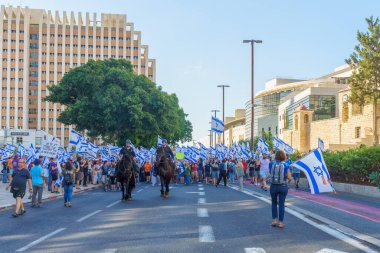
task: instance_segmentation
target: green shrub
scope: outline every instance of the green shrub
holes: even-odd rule
[[[327,167],[331,175],[332,180],[338,182],[354,183],[358,184],[373,185],[377,185],[375,181],[370,178],[371,173],[375,172],[379,173],[380,169],[380,146],[361,146],[361,147],[354,149],[343,151],[336,152],[332,152],[328,151],[323,154]]]

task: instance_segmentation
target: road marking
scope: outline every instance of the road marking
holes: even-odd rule
[[[324,249],[323,249],[315,253],[346,253],[346,252],[335,250],[326,248]]]
[[[102,253],[113,253],[117,252],[118,249],[106,249],[102,251],[100,252]]]
[[[141,192],[143,189],[141,189],[137,191],[137,193]]]
[[[207,225],[200,225],[199,228],[199,242],[215,242],[215,239],[212,227]]]
[[[311,219],[306,215],[296,211],[288,207],[284,210],[288,213],[296,217],[314,227],[350,245],[363,251],[369,253],[375,253],[377,252],[373,250],[359,241],[352,238],[339,230],[333,228],[328,225],[330,224],[320,224]],[[246,190],[242,192],[253,197],[261,200],[269,204],[271,204],[271,200],[268,199],[259,195],[260,194],[255,194]],[[239,189],[236,187],[229,187],[235,190]]]
[[[25,251],[34,246],[51,237],[61,232],[67,228],[60,228],[55,231],[44,236],[38,239],[23,247],[15,251],[17,252],[21,252]]]
[[[203,196],[206,194],[203,192],[187,192],[185,193],[192,194],[198,194]]]
[[[206,199],[204,198],[199,198],[198,200],[198,204],[206,204]]]
[[[208,217],[208,210],[205,208],[198,208],[197,211],[197,215],[199,218],[203,218]]]
[[[245,253],[266,253],[266,251],[262,248],[245,248]]]
[[[77,220],[77,222],[81,222],[85,220],[98,213],[102,212],[102,210],[98,210],[96,211],[95,211]]]
[[[121,202],[121,200],[119,200],[106,206],[108,208],[113,206]]]
[[[200,191],[204,191],[204,188],[203,187],[199,187],[198,190]]]

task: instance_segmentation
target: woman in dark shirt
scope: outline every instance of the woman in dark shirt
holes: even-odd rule
[[[26,189],[26,184],[27,182],[29,187],[29,191],[32,195],[33,191],[31,177],[30,172],[25,168],[23,160],[19,160],[19,169],[14,171],[12,175],[12,178],[7,188],[8,191],[10,187],[11,189],[11,193],[13,193],[13,197],[17,200],[16,201],[15,213],[11,215],[16,218],[18,215],[22,215],[26,213],[25,207],[24,206],[22,202],[22,198],[24,197]],[[20,212],[21,209],[21,214]]]

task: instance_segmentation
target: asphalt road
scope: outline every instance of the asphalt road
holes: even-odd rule
[[[126,203],[118,202],[121,196],[121,192],[103,192],[99,190],[74,196],[72,209],[64,207],[62,199],[45,203],[41,209],[27,208],[27,215],[15,219],[10,217],[12,212],[6,211],[0,213],[0,252],[102,252],[106,253],[119,252],[188,252],[205,253],[216,252],[220,253],[229,252],[237,253],[242,252],[299,252],[305,253],[342,251],[343,252],[364,252],[357,248],[323,231],[318,226],[314,226],[288,213],[285,217],[286,229],[271,228],[271,208],[267,203],[246,193],[223,187],[217,188],[207,185],[197,185],[185,186],[173,185],[169,199],[160,199],[159,188],[140,184],[134,192],[133,201]]]

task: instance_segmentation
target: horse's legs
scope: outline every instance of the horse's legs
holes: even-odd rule
[[[161,197],[164,197],[164,181],[162,176],[160,176],[161,191]]]
[[[122,200],[124,200],[124,181],[122,178],[120,181],[122,196]]]
[[[128,178],[126,179],[125,192],[125,197],[124,195],[125,200],[129,200],[130,199],[129,192],[130,180],[132,179]]]
[[[171,179],[166,179],[165,182],[165,189],[166,187],[165,192],[165,197],[168,197],[169,196],[169,192],[170,188],[169,190],[169,184]]]

